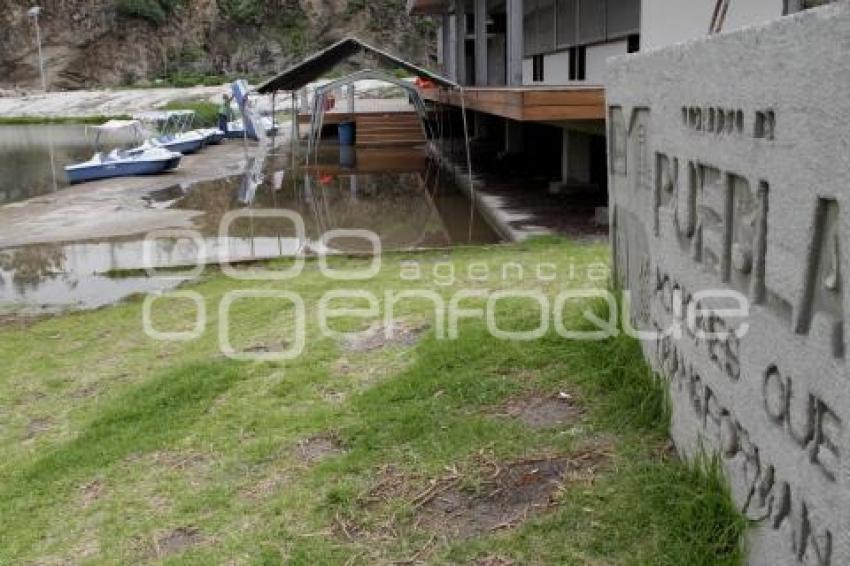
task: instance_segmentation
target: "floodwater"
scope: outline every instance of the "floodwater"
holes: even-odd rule
[[[403,250],[499,241],[495,233],[436,164],[427,158],[423,148],[354,149],[324,144],[306,167],[283,147],[249,160],[241,174],[214,180],[140,192],[139,198],[148,209],[198,211],[193,217],[193,238],[173,234],[155,238],[145,250],[145,233],[127,237],[32,245],[5,249],[0,242],[0,312],[28,313],[103,306],[136,293],[167,290],[186,280],[188,275],[166,270],[150,276],[140,269],[146,266],[169,267],[213,262],[258,259],[322,252],[369,252],[374,246],[367,239],[333,231],[367,230],[376,235],[382,250]],[[90,150],[79,127],[53,126],[63,134],[50,143],[39,127],[0,129],[0,171],[17,171],[12,180],[4,174],[0,190],[0,205],[63,189],[62,180],[53,181],[53,171],[74,160],[88,157]],[[285,217],[275,217],[274,212],[288,211]],[[240,142],[230,142],[240,152]]]
[[[0,126],[0,206],[55,192],[68,187],[63,170],[64,165],[89,159],[93,153],[92,138],[87,135],[86,126],[73,124]],[[116,137],[114,141],[121,143],[129,140]]]

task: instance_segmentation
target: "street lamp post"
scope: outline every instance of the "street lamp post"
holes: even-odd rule
[[[47,91],[46,81],[43,58],[38,17],[42,9],[40,6],[34,6],[27,11],[27,15],[33,19],[36,33],[36,39],[38,54],[39,68],[42,86],[43,91]]]

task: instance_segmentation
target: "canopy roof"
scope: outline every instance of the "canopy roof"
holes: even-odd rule
[[[265,82],[256,89],[259,94],[266,94],[282,90],[287,91],[295,91],[316,80],[342,62],[357,54],[364,52],[373,56],[384,64],[403,69],[412,74],[441,86],[450,87],[458,86],[455,82],[436,74],[368,44],[356,38],[350,37],[341,40],[309,57],[300,63],[290,68]]]

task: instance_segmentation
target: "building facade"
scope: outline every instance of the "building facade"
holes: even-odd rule
[[[434,18],[438,26],[438,60],[443,74],[464,86],[464,104],[472,115],[477,135],[484,131],[501,139],[505,153],[526,152],[530,131],[541,125],[560,130],[553,139],[560,138],[560,183],[605,185],[605,104],[604,89],[606,61],[611,57],[647,50],[767,21],[826,2],[822,0],[408,0],[409,13]],[[460,106],[459,96],[425,93],[436,103]]]

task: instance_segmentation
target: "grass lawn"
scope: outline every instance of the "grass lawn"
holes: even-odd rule
[[[317,302],[329,290],[351,288],[375,292],[427,289],[449,299],[461,289],[536,289],[553,298],[562,289],[605,285],[588,280],[588,271],[608,262],[606,245],[542,239],[525,244],[385,255],[377,277],[352,283],[325,278],[316,261],[308,261],[301,276],[285,282],[236,282],[210,270],[187,289],[201,294],[210,317],[202,337],[186,342],[155,341],[142,333],[142,301],[43,320],[27,327],[0,327],[0,564],[29,561],[89,563],[380,564],[739,564],[744,525],[716,472],[691,469],[673,456],[665,431],[668,417],[663,391],[641,361],[638,344],[620,337],[598,342],[568,341],[551,331],[539,339],[521,342],[492,338],[479,318],[462,319],[457,339],[440,339],[432,303],[424,300],[399,302],[395,309],[401,332],[391,339],[372,333],[356,338],[322,337],[316,317]],[[307,309],[306,348],[297,359],[272,362],[234,361],[220,354],[217,331],[221,296],[235,289],[284,289],[302,295]],[[291,345],[296,311],[282,302],[247,298],[232,305],[230,338],[237,351],[261,352]],[[496,318],[502,329],[533,329],[540,315],[527,299],[500,300]],[[154,304],[153,318],[159,331],[191,327],[194,309],[188,301],[162,299]],[[356,330],[379,322],[348,317],[332,323],[336,330]],[[534,274],[539,263],[554,263],[555,280],[541,281]],[[329,262],[336,268],[363,268],[366,259],[336,258]],[[514,267],[505,279],[500,268],[507,262],[524,266],[523,279]],[[463,301],[464,308],[485,304],[481,298]],[[568,308],[568,320],[579,320],[578,308]],[[422,275],[415,281],[413,260]]]
[[[7,125],[31,125],[54,124],[80,124],[99,125],[113,119],[120,120],[132,118],[128,115],[120,115],[106,116],[102,115],[80,116],[43,116],[25,115],[23,116],[0,116],[0,126]]]

